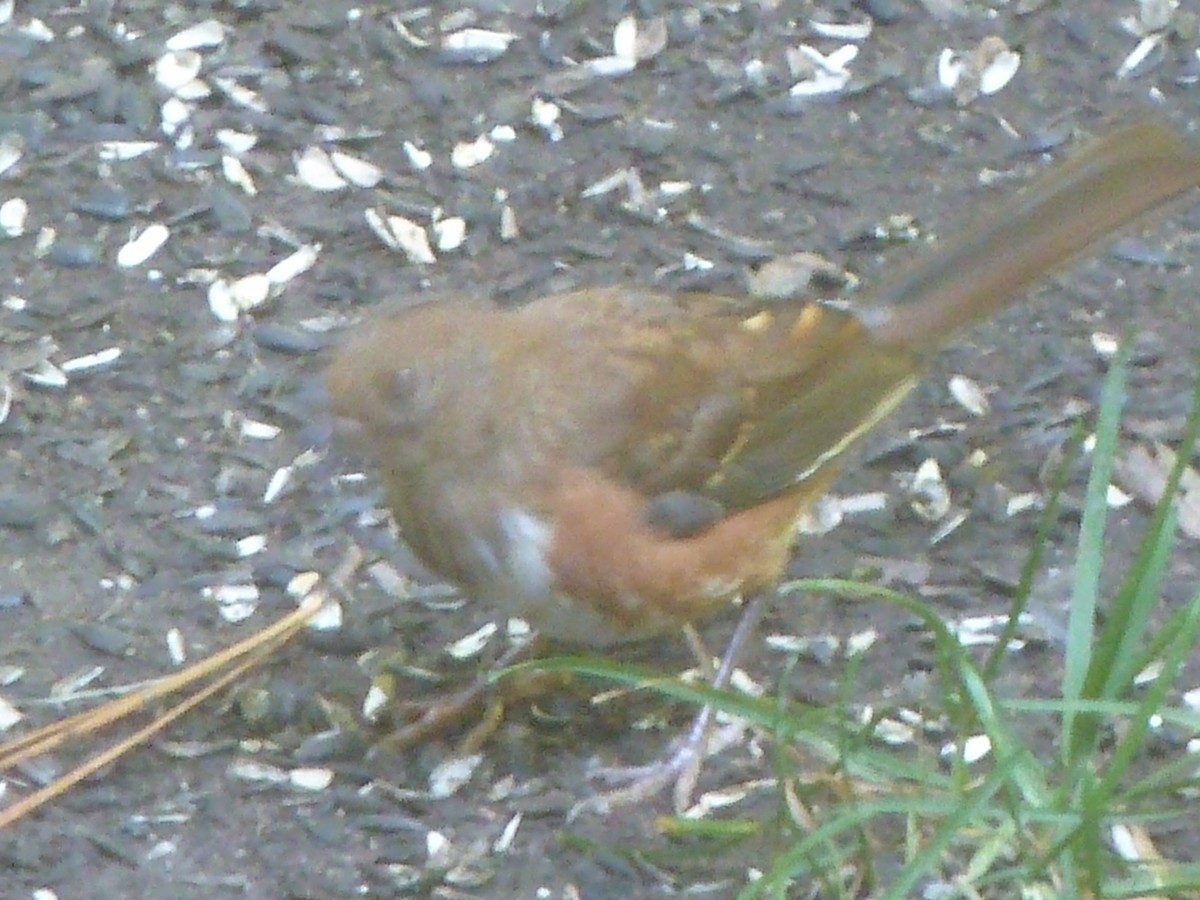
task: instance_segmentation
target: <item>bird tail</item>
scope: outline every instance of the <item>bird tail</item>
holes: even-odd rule
[[[1037,281],[1084,253],[1115,231],[1134,222],[1200,184],[1200,150],[1171,125],[1153,117],[1134,122],[1091,143],[1034,179],[1022,192],[985,213],[893,277],[886,278],[871,300],[879,319],[866,321],[879,344],[921,352],[936,350],[959,331],[994,314],[1000,308],[1018,300]]]

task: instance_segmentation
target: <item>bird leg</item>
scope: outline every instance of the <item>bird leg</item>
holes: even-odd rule
[[[687,732],[663,758],[643,766],[597,768],[590,774],[594,778],[611,783],[625,782],[624,786],[598,794],[575,805],[568,817],[573,818],[582,812],[593,811],[605,814],[614,808],[642,802],[652,797],[673,783],[672,799],[675,812],[683,812],[690,804],[707,751],[716,709],[706,702],[695,716]],[[739,660],[749,640],[756,632],[769,600],[766,592],[758,591],[745,604],[736,627],[710,680],[711,687],[720,691],[728,687]],[[689,640],[707,668],[711,668],[710,658],[699,643],[694,631],[689,628]]]
[[[474,720],[459,739],[456,751],[460,756],[474,753],[487,742],[503,721],[505,708],[510,703],[542,695],[561,682],[561,674],[532,671],[495,681],[494,674],[538,656],[544,641],[535,634],[532,638],[509,647],[496,661],[476,676],[471,685],[433,699],[408,701],[399,705],[399,714],[414,713],[407,721],[392,730],[375,744],[375,750],[394,751],[418,744],[432,737],[460,731],[467,720]]]

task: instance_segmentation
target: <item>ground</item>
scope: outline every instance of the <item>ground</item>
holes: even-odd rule
[[[920,242],[961,226],[1082,137],[1153,107],[1187,131],[1200,125],[1196,26],[1180,11],[1145,60],[1122,74],[1139,5],[1122,0],[1009,4],[909,2],[535,3],[357,4],[254,1],[198,4],[20,4],[0,32],[0,145],[20,156],[0,177],[0,202],[23,198],[28,219],[0,244],[0,361],[13,401],[0,434],[0,693],[36,723],[61,710],[38,700],[98,667],[92,689],[127,684],[171,669],[165,635],[177,628],[190,660],[230,643],[290,609],[282,588],[296,572],[332,573],[352,544],[407,575],[413,570],[373,508],[374,484],[340,481],[343,462],[309,464],[302,454],[320,437],[311,384],[339,331],[382,305],[400,306],[433,292],[465,292],[507,304],[571,287],[611,283],[738,292],[764,260],[799,250],[817,253],[871,285],[886,279],[912,248],[868,237],[875,227],[910,216]],[[399,601],[363,569],[340,594],[348,622],[339,634],[295,643],[246,685],[293,701],[276,728],[218,701],[0,838],[4,897],[186,897],[511,896],[731,896],[763,847],[695,859],[652,829],[666,802],[563,823],[565,811],[592,789],[583,774],[590,759],[646,759],[662,749],[670,730],[632,731],[629,709],[588,717],[569,700],[542,717],[516,712],[466,786],[444,800],[427,795],[427,776],[452,745],[439,741],[400,756],[340,748],[327,789],[309,792],[237,776],[235,762],[297,766],[297,745],[324,726],[318,696],[355,710],[368,686],[359,655],[391,653],[433,669],[447,667],[439,648],[490,620],[482,606]],[[1096,401],[1103,367],[1092,336],[1139,331],[1129,413],[1141,435],[1177,436],[1194,368],[1199,206],[1186,203],[1163,222],[1070,271],[946,352],[917,394],[883,427],[838,493],[888,492],[888,512],[855,517],[798,551],[795,574],[900,571],[899,585],[931,596],[946,617],[1003,612],[1036,516],[1005,516],[999,497],[1042,490],[1044,469],[1078,412]],[[857,687],[883,702],[929,655],[900,612],[884,605],[799,599],[777,604],[768,632],[846,637],[874,628],[890,652],[867,653]],[[975,447],[995,459],[986,479],[950,481],[965,523],[934,545],[934,525],[909,513],[895,476],[934,455],[951,471]],[[1047,638],[1021,673],[1031,694],[1053,690],[1080,480],[1076,478],[1036,592]],[[806,43],[829,55],[843,42],[817,33],[811,22],[862,23],[875,20],[840,92],[789,100],[789,52]],[[1022,54],[1016,76],[995,94],[972,97],[936,89],[936,60],[945,47],[969,54],[991,34]],[[466,241],[422,264],[386,247],[367,224],[367,209],[421,223],[461,216]],[[166,40],[207,19],[220,24],[197,49],[209,95],[166,104],[185,113],[164,137]],[[314,264],[227,322],[210,305],[211,282],[260,275],[301,248],[319,246]],[[567,64],[610,55],[614,30],[626,15],[639,16],[646,57],[628,74],[566,81]],[[377,165],[383,180],[318,192],[296,161],[315,146]],[[469,26],[515,37],[488,40],[498,58],[477,64],[438,50],[439,33]],[[1146,514],[1136,502],[1114,512],[1109,560],[1119,573]],[[802,660],[793,676],[808,697],[832,700],[840,661]],[[246,622],[230,623],[208,589],[253,584],[259,595]],[[970,417],[945,388],[952,373],[966,374],[989,393],[990,413]],[[168,242],[147,260],[120,265],[118,250],[152,224],[169,226]],[[704,786],[756,774],[755,762],[737,747],[710,765]],[[427,858],[431,832],[449,840],[458,883],[440,887]],[[1178,554],[1164,594],[1190,595],[1200,555]],[[452,164],[452,148],[490,133],[495,152],[470,169]],[[781,653],[756,647],[745,666],[766,684],[781,665]],[[629,170],[652,195],[639,205],[625,178],[610,192],[587,190]],[[557,124],[529,123],[535,97],[559,103]],[[673,646],[642,653],[671,672],[687,657]],[[154,141],[143,155],[114,158],[116,142]],[[293,477],[278,497],[264,498],[273,476],[288,465]],[[526,813],[508,848],[494,846],[516,812]],[[262,535],[264,551],[240,557],[236,541]],[[9,797],[40,773],[27,768],[10,776]],[[965,422],[966,429],[909,437],[939,422]],[[655,15],[666,15],[666,46],[653,46]],[[715,646],[731,625],[722,620],[707,633]]]

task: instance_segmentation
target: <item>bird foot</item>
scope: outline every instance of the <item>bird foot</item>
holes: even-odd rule
[[[576,804],[567,815],[569,821],[589,812],[605,815],[618,808],[642,803],[655,797],[673,784],[672,799],[676,812],[681,812],[689,806],[698,780],[705,750],[684,739],[672,752],[655,762],[641,766],[597,768],[590,773],[591,778],[613,784],[623,782],[623,786],[600,792]]]
[[[394,751],[413,746],[435,737],[459,734],[456,754],[467,755],[476,752],[494,735],[504,721],[506,709],[511,705],[529,701],[562,686],[563,676],[557,673],[526,672],[496,681],[493,674],[537,655],[537,642],[511,646],[484,674],[479,674],[470,685],[459,690],[426,700],[404,702],[396,707],[395,718],[401,722],[375,744],[377,750]]]
[[[402,711],[412,713],[403,724],[393,729],[376,743],[376,750],[395,751],[416,745],[435,736],[448,734],[461,728],[463,723],[475,717],[480,723],[468,731],[468,738],[477,743],[483,743],[495,729],[494,725],[485,732],[479,727],[496,719],[493,712],[498,702],[491,698],[492,687],[485,678],[478,678],[472,685],[459,691],[423,703],[405,703]]]
[[[646,802],[670,787],[673,811],[680,815],[691,808],[704,761],[744,738],[747,725],[740,720],[724,726],[713,728],[713,709],[705,705],[696,716],[687,734],[676,741],[672,750],[656,761],[647,765],[620,767],[596,767],[588,774],[591,779],[621,786],[598,793],[576,804],[568,815],[569,821],[584,813],[606,814],[617,808]]]

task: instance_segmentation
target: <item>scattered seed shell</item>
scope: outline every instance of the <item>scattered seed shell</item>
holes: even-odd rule
[[[755,697],[760,697],[764,695],[765,691],[762,685],[751,677],[744,669],[736,668],[730,676],[730,687],[743,694]],[[703,673],[696,671],[696,677],[704,679]],[[719,664],[719,660],[714,660],[714,665]]]
[[[838,501],[838,505],[843,515],[855,515],[880,512],[887,509],[890,495],[882,491],[876,491],[841,496]]]
[[[239,558],[245,558],[251,556],[256,555],[266,549],[267,545],[267,539],[265,535],[252,535],[242,538],[235,542],[235,546],[236,552]]]
[[[499,229],[499,236],[502,241],[510,241],[514,240],[520,236],[520,229],[517,220],[515,211],[507,202],[501,207]]]
[[[24,717],[17,707],[4,698],[0,696],[0,732],[7,731],[20,722]]]
[[[1161,869],[1164,864],[1163,855],[1158,849],[1149,833],[1142,826],[1116,823],[1110,826],[1110,838],[1114,849],[1120,858],[1136,865],[1140,869],[1150,871]]]
[[[158,149],[161,145],[158,141],[109,141],[98,144],[98,152],[101,160],[110,161],[126,161],[137,158]],[[2,157],[4,144],[0,141],[0,173],[3,173]]]
[[[799,518],[796,524],[797,533],[817,536],[829,533],[838,527],[844,520],[843,509],[839,498],[831,495],[825,495],[812,504]]]
[[[942,542],[961,527],[968,518],[968,514],[962,510],[952,510],[929,536],[929,542],[931,546],[936,546]]]
[[[814,21],[809,22],[810,29],[816,34],[822,37],[834,40],[858,42],[864,41],[871,35],[873,28],[873,21],[868,18],[860,23],[834,23]]]
[[[426,851],[428,859],[432,862],[440,861],[448,855],[451,847],[451,841],[441,833],[435,830],[430,830],[426,835]]]
[[[257,611],[257,603],[245,602],[221,603],[219,610],[219,614],[223,620],[231,624],[238,624],[247,620]]]
[[[669,33],[665,17],[655,16],[641,21],[638,26],[633,44],[633,57],[638,63],[655,58],[668,46]],[[617,43],[614,37],[614,50]]]
[[[636,61],[636,50],[638,30],[638,23],[636,17],[628,15],[619,20],[613,31],[612,46],[614,56]]]
[[[211,97],[212,90],[203,79],[196,79],[185,84],[175,91],[174,98],[178,100],[193,104]],[[190,117],[190,108],[187,115]]]
[[[460,169],[472,169],[491,157],[495,149],[494,143],[485,135],[481,135],[472,141],[459,143],[452,149],[451,160],[453,167]]]
[[[975,616],[965,616],[948,625],[961,645],[966,647],[995,645],[998,641],[998,633],[1008,623],[1008,615],[979,615]],[[1010,642],[1009,649],[1014,650],[1021,649],[1025,642],[1015,639]],[[1029,621],[1027,614],[1022,616],[1020,622],[1027,625]]]
[[[1109,483],[1106,494],[1106,502],[1109,508],[1114,509],[1118,509],[1123,508],[1132,502],[1133,497],[1115,485]]]
[[[262,114],[267,113],[269,108],[267,104],[258,93],[241,85],[232,79],[220,77],[212,77],[213,85],[223,92],[232,102],[249,110]]]
[[[478,753],[460,757],[453,757],[441,763],[434,768],[429,777],[429,792],[434,799],[443,799],[452,796],[468,783],[485,757]]]
[[[313,792],[325,790],[332,784],[335,775],[331,769],[320,767],[301,767],[291,770],[288,774],[288,783],[291,787],[301,790]]]
[[[459,660],[471,659],[481,653],[494,636],[498,630],[498,625],[494,622],[489,622],[474,632],[459,639],[447,646],[445,652],[453,658]]]
[[[963,761],[969,764],[979,761],[986,757],[991,751],[990,738],[985,734],[969,736],[963,744],[962,755]],[[948,757],[958,754],[959,750],[958,745],[951,743],[942,747],[942,755]]]
[[[269,481],[262,498],[263,504],[270,504],[275,502],[291,481],[294,471],[293,466],[283,466],[276,470]]]
[[[443,37],[439,55],[442,60],[448,62],[464,62],[480,64],[492,61],[503,55],[518,36],[512,33],[475,28],[466,28]]]
[[[859,48],[853,44],[845,44],[827,55],[807,44],[802,44],[788,52],[789,67],[795,75],[804,76],[788,90],[791,97],[818,97],[842,91],[850,81],[851,75],[849,66],[859,54]]]
[[[264,274],[268,283],[273,286],[280,286],[284,285],[313,267],[319,257],[322,245],[318,243],[303,246],[273,266]]]
[[[248,196],[256,196],[258,191],[252,177],[238,158],[230,154],[223,154],[222,159],[222,173],[227,182],[237,187]]]
[[[713,813],[741,803],[750,795],[750,789],[745,785],[737,785],[729,787],[705,792],[699,796],[694,804],[686,810],[683,817],[689,820],[701,820],[707,818]]]
[[[301,182],[313,190],[321,192],[331,192],[345,189],[350,184],[336,169],[329,155],[323,148],[313,145],[294,157],[297,175]]]
[[[123,268],[139,266],[149,260],[166,242],[170,236],[170,231],[168,227],[160,223],[155,223],[148,226],[118,250],[117,265]]]
[[[220,605],[220,615],[227,621],[233,623],[244,621],[256,610],[260,594],[257,586],[251,583],[218,585],[204,589],[203,594]]]
[[[890,718],[882,718],[875,723],[874,736],[888,745],[901,746],[913,743],[915,739],[915,729],[909,724]]]
[[[243,438],[251,440],[272,440],[278,436],[281,430],[278,426],[267,423],[249,419],[243,419],[240,423],[240,433]]]
[[[460,217],[450,217],[436,222],[432,225],[436,240],[437,250],[444,252],[451,251],[459,248],[464,243],[466,232],[466,221]]]
[[[1163,45],[1164,37],[1160,32],[1144,36],[1122,62],[1116,72],[1117,79],[1124,79],[1129,77],[1138,70],[1151,55]]]
[[[1039,510],[1043,508],[1043,503],[1041,495],[1033,492],[1027,492],[1014,495],[1008,498],[1005,509],[1006,516],[1011,517],[1018,515],[1030,510]]]
[[[942,88],[948,91],[953,91],[962,78],[965,63],[961,55],[951,48],[943,48],[938,57],[937,64],[937,73],[938,81]]]
[[[229,322],[237,321],[241,314],[251,311],[263,305],[270,296],[271,290],[271,281],[265,274],[257,273],[236,280],[232,283],[219,279],[210,285],[208,296],[210,309],[219,320]]]
[[[22,197],[11,198],[0,205],[0,231],[7,237],[17,237],[24,234],[28,215],[28,204]]]
[[[259,137],[256,133],[239,131],[228,128],[221,128],[216,133],[216,139],[228,152],[239,155],[246,153],[257,145]]]
[[[433,158],[432,154],[410,141],[405,141],[403,144],[404,151],[412,168],[417,171],[423,171],[429,168],[433,162]]]
[[[207,296],[210,312],[221,322],[232,323],[237,321],[241,312],[233,296],[229,283],[222,278],[209,285]]]
[[[61,371],[67,374],[77,373],[105,367],[110,365],[120,358],[122,354],[121,347],[110,347],[100,351],[64,361],[61,365]]]
[[[41,360],[31,368],[22,371],[22,377],[27,381],[40,387],[55,389],[61,389],[66,387],[68,383],[68,377],[61,369],[48,360]]]
[[[1021,54],[1013,50],[998,36],[988,35],[974,49],[965,55],[951,49],[944,49],[939,57],[937,69],[939,82],[944,89],[953,93],[959,105],[966,105],[978,97],[991,95],[1004,88],[1015,76],[1020,66]]]
[[[174,94],[181,88],[198,77],[204,62],[200,54],[194,50],[187,50],[170,51],[159,58],[154,64],[153,73],[156,83],[161,87]]]
[[[877,643],[879,636],[878,632],[874,629],[868,629],[853,634],[847,639],[846,646],[846,650],[847,654],[852,656],[864,653]]]
[[[515,841],[516,836],[523,819],[523,813],[518,812],[509,819],[502,830],[500,835],[492,845],[492,852],[497,853],[507,853],[512,847]]]
[[[986,416],[991,409],[986,395],[977,382],[963,375],[957,374],[950,378],[948,385],[951,395],[963,408],[976,417]]]
[[[306,627],[310,630],[316,632],[332,632],[342,629],[344,622],[344,613],[341,603],[327,597],[319,597],[321,605],[306,622]]]
[[[636,60],[632,57],[611,55],[588,60],[580,67],[585,76],[599,78],[616,78],[632,72],[636,67]]]
[[[307,598],[312,594],[321,580],[320,573],[313,571],[306,571],[295,574],[289,581],[285,589],[288,596],[298,599]]]
[[[20,161],[24,152],[24,140],[19,134],[9,133],[0,138],[0,175],[4,175]]]
[[[182,30],[169,38],[165,42],[166,50],[178,52],[219,46],[225,38],[225,26],[220,22],[214,19],[208,19]]]
[[[841,639],[834,635],[821,635],[769,634],[764,639],[764,645],[771,649],[787,653],[802,655],[826,664],[832,660],[841,649]]]
[[[345,178],[349,183],[362,188],[372,188],[379,184],[383,177],[382,169],[367,161],[340,151],[335,150],[329,153],[329,159],[339,174]]]
[[[1162,660],[1153,660],[1135,675],[1133,681],[1135,685],[1143,685],[1155,682],[1161,676],[1163,668],[1163,664]]]
[[[633,179],[637,179],[637,171],[631,168],[625,168],[616,171],[584,188],[580,194],[581,198],[586,199],[604,196],[610,193],[627,187]]]
[[[149,861],[157,860],[172,855],[178,851],[178,845],[175,841],[167,840],[158,840],[146,853],[146,859]]]
[[[365,721],[373,723],[377,722],[384,710],[392,704],[392,695],[383,685],[373,682],[368,689],[361,706],[361,715]]]
[[[930,522],[939,522],[949,513],[951,506],[950,493],[942,476],[938,462],[933,458],[928,458],[918,468],[912,479],[909,489],[910,506],[919,517]]]
[[[487,132],[488,137],[495,143],[513,143],[517,138],[517,134],[516,130],[513,126],[506,124],[500,124],[495,126]]]
[[[289,773],[285,769],[254,760],[240,759],[233,761],[226,770],[229,776],[240,780],[277,785],[287,783],[289,779]]]
[[[535,96],[532,101],[529,121],[540,130],[553,142],[557,142],[563,139],[564,132],[560,123],[561,108],[558,104]]]
[[[1091,336],[1091,341],[1093,349],[1101,359],[1108,360],[1114,358],[1119,350],[1120,344],[1118,337],[1114,335],[1102,332],[1094,332]]]
[[[187,660],[187,655],[186,648],[182,634],[178,628],[173,627],[168,630],[166,637],[166,644],[169,657],[173,665],[177,667],[182,666]]]
[[[184,147],[188,145],[189,139],[185,128],[191,116],[192,108],[185,102],[177,96],[172,96],[161,105],[160,112],[161,128],[164,134],[172,137],[177,147]]]
[[[976,52],[977,56],[975,64],[979,69],[979,93],[984,96],[995,94],[1007,86],[1016,75],[1021,63],[1021,54],[1010,49],[1001,38],[984,38]]]
[[[507,639],[512,643],[524,643],[530,641],[535,633],[533,628],[527,620],[516,617],[511,617],[506,620],[505,627],[505,634]]]
[[[432,264],[436,262],[436,258],[430,245],[427,233],[422,226],[402,216],[386,216],[374,209],[366,209],[365,214],[368,224],[383,243],[391,249],[402,252],[413,262],[421,264]]]
[[[613,57],[631,64],[630,69],[638,63],[652,58],[660,53],[667,46],[668,32],[665,19],[659,16],[640,21],[636,17],[629,15],[622,18],[614,28],[612,43]]]
[[[67,675],[51,684],[50,696],[58,698],[68,698],[82,691],[104,675],[105,666],[92,666]]]

